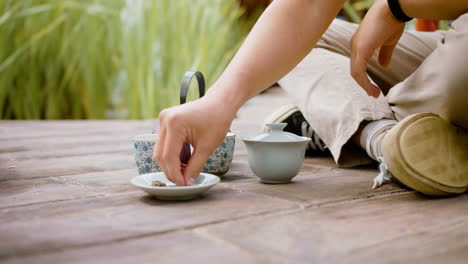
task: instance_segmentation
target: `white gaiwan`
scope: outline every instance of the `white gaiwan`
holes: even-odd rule
[[[285,123],[265,124],[270,130],[270,132],[260,134],[252,138],[243,140],[246,145],[248,154],[248,161],[251,169],[261,180],[261,182],[274,184],[281,183],[286,183],[290,182],[292,178],[296,176],[301,168],[304,160],[305,152],[308,143],[311,139],[307,137],[301,137],[291,133],[283,131],[287,124]]]

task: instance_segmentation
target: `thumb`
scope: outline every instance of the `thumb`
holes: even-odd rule
[[[195,179],[197,178],[211,154],[211,152],[206,150],[207,149],[195,149],[184,171],[184,175],[185,180],[188,184],[189,185],[193,185]]]

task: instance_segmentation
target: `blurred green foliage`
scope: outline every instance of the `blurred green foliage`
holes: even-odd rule
[[[119,65],[120,17],[119,11],[124,5],[118,1],[73,1],[51,0],[1,0],[0,5],[0,107],[3,118],[34,119],[45,118],[49,119],[68,118],[103,118],[110,104],[111,85],[108,80],[118,71]],[[104,6],[101,2],[107,2]]]
[[[181,79],[186,70],[199,70],[204,72],[208,86],[219,76],[245,37],[238,20],[242,12],[234,0],[191,1],[187,0],[168,1],[163,0],[1,0],[0,5],[0,104],[1,118],[32,119],[90,118],[99,119],[108,117],[131,118],[155,118],[161,109],[178,103],[178,91]],[[190,92],[193,99],[196,93]]]
[[[124,22],[122,44],[122,69],[120,82],[123,86],[122,90],[129,110],[129,118],[147,118],[154,117],[162,108],[179,103],[179,88],[182,77],[186,70],[199,70],[205,75],[208,87],[222,72],[240,45],[245,33],[241,32],[238,19],[241,14],[236,1],[193,1],[187,0],[169,1],[128,1],[122,13],[122,18]],[[197,89],[192,89],[188,96],[195,98]]]

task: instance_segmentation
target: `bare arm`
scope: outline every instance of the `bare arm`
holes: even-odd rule
[[[162,167],[168,178],[180,185],[190,185],[192,179],[197,177],[207,159],[214,150],[223,140],[235,114],[243,103],[278,80],[303,59],[314,46],[339,11],[345,0],[276,0],[271,4],[260,18],[247,38],[227,68],[203,98],[183,105],[163,110],[160,115],[160,134],[156,143],[153,158]],[[184,171],[180,171],[179,153],[185,140],[194,146],[195,150]]]
[[[400,5],[405,14],[411,17],[426,19],[431,19],[444,20],[455,19],[462,14],[468,12],[468,0],[399,0]]]

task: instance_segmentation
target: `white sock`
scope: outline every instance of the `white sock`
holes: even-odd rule
[[[382,145],[383,139],[386,134],[397,122],[396,120],[386,119],[382,119],[380,120],[372,121],[366,125],[362,131],[360,139],[360,144],[362,148],[366,150],[367,154],[374,160],[378,161],[378,157],[382,156]]]

